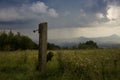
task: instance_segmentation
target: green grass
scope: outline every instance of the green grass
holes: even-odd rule
[[[47,63],[47,67],[46,72],[45,74],[42,74],[38,71],[36,69],[38,57],[38,51],[30,50],[22,51],[6,52],[8,51],[2,52],[0,52],[0,80],[120,80],[120,76],[119,78],[120,72],[120,49],[95,49],[93,50],[66,50],[52,51],[54,52],[54,56],[51,61]]]

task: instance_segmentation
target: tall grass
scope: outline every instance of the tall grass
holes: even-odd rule
[[[120,80],[120,76],[119,78],[120,72],[120,49],[98,49],[94,50],[68,50],[54,51],[54,56],[51,61],[50,60],[47,64],[46,74],[42,74],[38,71],[36,69],[38,57],[38,51],[30,50],[23,51],[5,52],[0,52],[0,80]]]
[[[119,78],[120,72],[120,50],[116,49],[101,49],[99,50],[87,50],[71,51],[63,51],[59,53],[60,55],[60,59],[59,61],[61,65],[60,65],[62,69],[63,70],[64,70],[63,76],[63,80],[69,79],[70,80],[120,80],[120,76]]]

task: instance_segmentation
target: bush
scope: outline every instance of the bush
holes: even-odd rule
[[[47,55],[47,62],[52,60],[52,58],[54,55],[54,53],[53,52],[49,52]]]

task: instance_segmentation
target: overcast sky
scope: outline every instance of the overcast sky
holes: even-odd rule
[[[38,28],[38,24],[41,22],[46,22],[47,20],[49,29],[48,32],[48,39],[68,38],[78,37],[82,36],[91,37],[108,36],[114,34],[116,34],[120,36],[120,0],[0,0],[0,30],[11,30],[18,31],[23,34],[30,36],[32,39],[36,40],[38,36],[36,35],[39,33],[35,33],[35,34],[32,32],[33,30]]]

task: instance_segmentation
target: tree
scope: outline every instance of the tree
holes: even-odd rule
[[[52,43],[48,43],[47,45],[47,49],[50,50],[57,50],[61,48],[59,46]]]
[[[21,36],[21,43],[20,47],[24,50],[29,49],[33,49],[35,46],[35,44],[29,37],[25,36]]]
[[[10,30],[8,34],[6,35],[8,35],[6,43],[7,43],[8,49],[9,50],[14,50],[14,33]]]
[[[14,35],[14,40],[13,38],[14,42],[14,50],[16,50],[20,49],[21,41],[21,36],[19,32],[18,31],[16,35]]]
[[[7,46],[3,44],[6,44],[8,35],[4,32],[6,31],[2,32],[1,31],[0,38],[0,50],[5,50],[5,46]]]
[[[98,48],[97,43],[93,42],[95,41],[89,40],[91,41],[87,41],[85,44],[89,46],[89,48]]]
[[[97,44],[95,42],[91,40],[89,41],[88,41],[84,43],[79,43],[78,48],[81,49],[93,49],[98,48]]]

